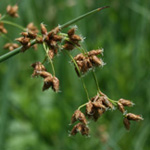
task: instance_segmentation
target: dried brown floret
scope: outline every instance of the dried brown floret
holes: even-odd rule
[[[128,113],[128,115],[127,113],[125,117],[129,120],[137,121],[142,120],[144,119],[139,115],[136,115],[132,113]]]
[[[42,90],[44,91],[50,88],[53,84],[53,78],[49,76],[44,79],[44,84]]]
[[[81,41],[82,39],[79,35],[75,35],[75,34],[71,36],[70,37],[71,41],[74,41],[72,42],[77,41]]]
[[[17,14],[18,9],[18,5],[13,5],[15,6],[8,5],[6,9],[8,14],[12,17],[19,17],[18,12]]]
[[[90,100],[86,105],[86,114],[88,115],[92,115],[94,113],[93,110],[93,104]]]
[[[119,99],[119,102],[124,106],[129,106],[129,107],[134,105],[134,103],[129,100],[123,99]]]
[[[34,71],[32,75],[32,77],[34,77],[40,75],[41,75],[41,73],[45,73],[46,71],[46,75],[44,74],[45,76],[44,77],[50,76],[49,72],[47,75],[46,68],[44,66],[44,64],[43,66],[41,62],[37,62],[35,63],[34,63],[31,65],[34,69]]]
[[[110,102],[106,96],[103,96],[102,102],[103,100],[103,105],[104,105],[109,108],[114,109],[114,107],[112,103]]]
[[[38,75],[39,75],[43,78],[51,77],[52,79],[52,74],[46,71],[40,71],[38,72],[37,70]]]
[[[68,36],[70,37],[75,34],[75,30],[77,30],[75,28],[71,28],[68,32]]]
[[[14,39],[19,42],[23,45],[28,45],[29,41],[30,43],[30,38],[24,37],[21,37]]]
[[[36,34],[38,33],[38,29],[37,28],[34,24],[34,22],[33,24],[32,22],[28,24],[27,27],[27,28],[29,32],[34,32],[32,33]]]
[[[124,106],[119,102],[116,104],[118,104],[118,108],[123,114],[125,111]]]
[[[58,35],[54,35],[53,38],[54,41],[61,41],[62,40],[62,36]]]
[[[43,43],[43,38],[41,37],[36,37],[36,42],[40,44]]]
[[[67,41],[62,47],[63,49],[68,50],[73,50],[75,47],[73,44]]]
[[[85,116],[80,110],[76,110],[72,116],[71,120],[71,124],[72,124],[76,121],[78,120],[84,124],[88,124],[87,123]]]
[[[125,127],[128,131],[130,128],[130,121],[125,117],[123,121]]]
[[[90,61],[92,62],[93,66],[103,66],[104,63],[103,63],[102,59],[100,59],[96,56],[94,55],[90,57]]]
[[[88,136],[89,134],[89,128],[83,124],[82,123],[78,123],[78,124],[74,126],[71,132],[71,135],[75,135],[79,132],[83,135],[84,135]]]
[[[58,78],[54,77],[53,76],[53,80],[52,89],[56,92],[60,91],[59,90],[59,82]]]
[[[0,33],[2,33],[6,34],[7,32],[7,31],[4,26],[3,22],[0,22]]]
[[[100,49],[96,50],[92,50],[88,52],[88,56],[97,55],[98,55],[103,53],[103,49]]]
[[[94,106],[94,107],[103,109],[107,109],[106,108],[102,103],[103,102],[99,100],[97,101],[96,101],[92,103]]]
[[[43,35],[47,35],[48,31],[47,33],[47,29],[43,23],[40,24],[41,28],[41,32]]]
[[[4,45],[4,49],[9,49],[11,51],[19,47],[19,45],[15,43],[7,43]]]

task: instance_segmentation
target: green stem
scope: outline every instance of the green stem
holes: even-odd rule
[[[61,30],[62,29],[67,27],[71,25],[84,18],[90,15],[100,11],[103,9],[110,7],[108,6],[103,6],[105,7],[101,7],[96,9],[89,12],[74,19],[62,25],[60,25]]]
[[[9,21],[3,20],[1,21],[5,24],[11,25],[20,29],[24,31],[27,30],[25,28],[15,23]]]
[[[97,78],[94,71],[93,70],[92,68],[92,73],[97,87],[98,92],[100,92],[100,90]]]
[[[87,105],[87,103],[85,103],[81,105],[78,107],[78,111],[79,110],[83,107]]]
[[[21,52],[22,46],[20,46],[20,47],[15,49],[15,50],[9,52],[1,56],[0,57],[0,63],[15,55]],[[31,42],[31,46],[35,44],[36,42],[36,40],[34,40]]]
[[[55,76],[55,71],[53,63],[51,58],[49,57],[48,52],[49,48],[48,50],[45,44],[46,43],[43,43],[43,47],[46,53],[47,57],[48,58],[52,68],[53,76]]]
[[[0,21],[1,21],[8,16],[6,15],[8,14],[5,14],[1,16]]]
[[[71,54],[67,51],[65,51],[68,56],[70,57],[74,64],[77,69],[78,72],[82,83],[84,89],[87,97],[88,101],[90,100],[88,92],[86,86],[82,77],[81,78],[81,74],[78,66],[76,62],[72,56],[73,55],[69,55]]]

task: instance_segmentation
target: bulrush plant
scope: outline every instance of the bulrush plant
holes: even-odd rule
[[[138,121],[143,120],[142,116],[129,113],[126,111],[125,107],[132,107],[134,104],[129,100],[124,99],[114,100],[110,99],[106,94],[102,93],[99,87],[97,78],[94,69],[98,67],[103,67],[105,64],[102,59],[103,53],[103,49],[94,49],[89,51],[83,48],[82,43],[84,40],[84,38],[76,34],[77,27],[75,26],[70,28],[67,33],[63,33],[63,29],[69,27],[73,24],[82,19],[90,15],[109,7],[106,6],[96,9],[78,17],[62,25],[56,26],[53,30],[48,31],[46,27],[42,22],[40,25],[40,32],[34,23],[29,23],[26,28],[23,27],[8,20],[5,20],[6,17],[18,17],[18,6],[16,5],[12,6],[8,5],[6,9],[6,14],[0,14],[0,34],[6,36],[7,32],[9,31],[5,28],[5,24],[11,25],[17,28],[22,29],[21,35],[14,40],[18,43],[6,43],[3,48],[11,51],[1,56],[0,57],[0,63],[10,58],[19,53],[23,53],[27,51],[32,47],[37,48],[38,44],[42,44],[45,55],[45,59],[44,57],[42,61],[32,62],[34,63],[30,65],[33,69],[32,77],[39,77],[43,78],[43,91],[47,90],[51,88],[55,93],[59,92],[59,80],[55,73],[55,69],[53,63],[53,58],[57,56],[57,54],[62,52],[70,57],[71,61],[74,65],[75,71],[78,77],[80,78],[87,97],[87,102],[78,107],[73,114],[71,120],[71,125],[74,125],[69,135],[75,135],[78,133],[88,136],[89,135],[88,120],[90,119],[96,121],[107,111],[111,110],[115,110],[116,107],[123,115],[123,122],[126,129],[129,130],[130,128],[130,121]],[[84,74],[88,74],[89,71],[91,71],[97,88],[97,94],[90,99],[84,80]],[[51,64],[52,72],[48,72],[44,65],[47,61]],[[80,52],[76,56],[72,56],[70,51],[77,50]],[[85,107],[86,112],[82,112],[81,109]]]

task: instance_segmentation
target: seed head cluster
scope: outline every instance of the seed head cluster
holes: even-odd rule
[[[59,53],[64,52],[68,53],[75,68],[76,74],[77,72],[78,77],[82,79],[84,74],[90,72],[88,71],[92,70],[94,75],[93,69],[97,67],[103,67],[104,63],[101,57],[103,54],[103,49],[95,49],[88,51],[83,48],[81,42],[83,42],[83,37],[76,34],[77,27],[73,27],[69,29],[67,33],[62,33],[62,26],[58,26],[53,29],[49,31],[48,30],[45,24],[41,23],[40,26],[40,32],[33,22],[32,22],[27,25],[27,28],[23,28],[23,32],[20,33],[20,37],[16,38],[16,40],[19,44],[9,42],[4,45],[4,49],[9,49],[9,51],[13,51],[17,48],[21,50],[21,52],[25,52],[27,50],[31,47],[37,48],[37,45],[40,44],[42,45],[44,50],[45,56],[42,61],[37,61],[30,66],[33,68],[32,78],[39,77],[43,78],[43,83],[42,92],[51,88],[54,92],[58,92],[60,88],[59,87],[59,79],[55,75],[55,69],[53,64],[53,60],[55,56]],[[138,121],[143,120],[142,116],[131,113],[127,113],[126,107],[130,107],[134,105],[130,100],[122,99],[122,98],[117,101],[111,99],[105,94],[100,91],[99,86],[97,82],[96,75],[95,76],[95,80],[97,87],[97,94],[93,97],[89,99],[88,93],[84,84],[82,81],[87,96],[88,102],[78,107],[73,114],[71,118],[71,124],[73,127],[70,133],[71,135],[75,135],[80,132],[82,136],[83,135],[88,136],[89,134],[88,120],[90,119],[96,122],[106,111],[118,109],[122,113],[123,117],[123,122],[126,129],[129,130],[131,121]],[[18,5],[13,5],[15,6],[8,5],[6,9],[7,15],[11,17],[19,17],[18,12]],[[2,21],[5,16],[0,14],[0,34],[6,34],[7,30],[3,25],[7,22]],[[45,62],[49,62],[52,69],[52,74],[47,70],[44,65]],[[70,51],[74,50],[77,49],[81,52],[75,56],[71,55]],[[81,108],[85,107],[85,112],[81,112]]]

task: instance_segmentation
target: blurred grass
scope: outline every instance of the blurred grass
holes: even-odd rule
[[[150,144],[149,145],[150,131],[149,133],[150,94],[149,90],[150,84],[150,61],[149,40],[150,38],[149,21],[150,2],[146,0],[141,1],[137,0],[132,0],[128,2],[116,0],[112,1],[72,0],[68,0],[64,1],[60,0],[41,0],[19,0],[19,10],[20,18],[11,20],[24,26],[30,22],[34,22],[39,27],[40,22],[44,22],[49,30],[59,24],[62,24],[79,15],[101,6],[110,5],[110,8],[87,18],[77,24],[82,35],[86,37],[84,46],[89,50],[103,47],[105,49],[103,58],[107,65],[102,68],[99,68],[95,71],[97,75],[101,89],[110,97],[117,100],[121,97],[132,100],[136,105],[128,110],[134,113],[142,114],[145,120],[137,123],[132,122],[131,131],[127,132],[124,128],[122,122],[122,115],[118,112],[108,112],[100,119],[96,123],[92,122],[88,125],[91,129],[90,134],[90,138],[83,137],[79,135],[72,137],[68,137],[68,131],[71,130],[71,126],[69,126],[71,115],[77,107],[86,101],[86,97],[80,81],[76,75],[73,66],[69,62],[68,56],[61,54],[53,61],[56,68],[56,74],[60,80],[61,92],[56,94],[50,90],[41,93],[42,81],[40,78],[35,79],[31,79],[32,69],[30,66],[33,62],[42,60],[45,54],[40,46],[37,52],[32,50],[14,57],[7,61],[0,64],[0,144],[0,150],[48,150],[53,149],[58,150],[62,149],[69,150],[84,149],[89,150],[93,149],[100,150],[106,150],[110,149],[115,150],[149,150]],[[91,73],[85,76],[85,81],[91,97],[96,94],[96,88],[93,80],[91,80]],[[8,36],[13,39],[19,36],[20,31],[14,27],[6,26],[8,30]],[[0,0],[0,12],[4,14],[7,4],[15,4],[15,0]],[[0,36],[1,55],[7,52],[1,48],[7,41]],[[104,132],[108,137],[106,143],[102,141]],[[105,132],[100,131],[102,124],[106,128]],[[51,70],[49,64],[45,64],[49,71]]]

